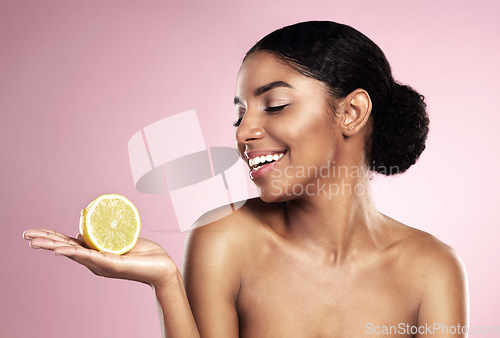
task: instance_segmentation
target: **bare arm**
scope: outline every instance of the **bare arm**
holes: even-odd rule
[[[159,311],[161,315],[161,319],[163,323],[162,330],[164,337],[169,338],[179,338],[183,337],[190,338],[200,337],[186,294],[183,280],[179,272],[177,272],[176,276],[162,285],[157,286],[153,286],[159,306]]]
[[[450,248],[443,248],[432,254],[425,267],[424,288],[424,293],[420,305],[418,316],[418,326],[422,330],[415,336],[419,338],[438,337],[467,337],[468,321],[468,296],[466,272],[463,263],[455,252]]]
[[[236,309],[237,298],[240,286],[240,265],[238,250],[238,235],[233,231],[224,227],[224,224],[216,223],[193,230],[188,239],[187,243],[184,268],[185,283],[188,297],[200,332],[202,337],[217,338],[222,337],[226,338],[239,337],[238,315]]]

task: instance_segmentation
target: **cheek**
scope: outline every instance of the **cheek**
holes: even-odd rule
[[[334,116],[326,116],[327,112],[311,112],[310,116],[315,117],[302,121],[295,130],[295,142],[291,146],[299,151],[295,153],[300,156],[300,161],[312,166],[324,166],[334,162],[337,153],[336,148],[337,142],[336,137]]]
[[[334,118],[329,112],[325,112],[324,108],[320,107],[315,110],[311,109],[302,113],[294,118],[293,121],[288,121],[288,136],[290,140],[295,140],[298,142],[294,142],[297,146],[306,144],[312,147],[321,147],[331,145],[335,138]]]

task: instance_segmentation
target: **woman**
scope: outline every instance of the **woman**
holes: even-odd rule
[[[231,215],[207,224],[204,220],[217,218],[217,209],[198,221],[188,238],[183,278],[165,251],[155,243],[141,238],[132,251],[121,257],[85,249],[81,241],[50,230],[27,230],[24,235],[32,247],[53,250],[86,266],[98,275],[139,281],[150,284],[154,289],[163,313],[166,334],[170,337],[351,337],[394,335],[406,337],[465,336],[468,314],[466,277],[463,265],[452,249],[428,234],[401,224],[377,211],[370,192],[370,171],[389,175],[402,173],[415,163],[424,148],[428,130],[428,120],[422,96],[409,87],[396,83],[384,54],[372,41],[351,27],[331,22],[305,22],[280,29],[263,38],[247,54],[239,71],[234,102],[237,110],[236,141],[239,153],[249,166],[251,178],[258,188],[260,198],[251,200]]]

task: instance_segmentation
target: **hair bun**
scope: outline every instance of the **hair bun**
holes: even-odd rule
[[[373,130],[369,163],[371,170],[388,176],[405,172],[411,165],[415,164],[424,149],[429,129],[429,120],[423,96],[409,86],[396,83],[394,83],[392,96],[376,115],[373,115]]]

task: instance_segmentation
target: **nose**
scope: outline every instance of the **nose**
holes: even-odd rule
[[[249,114],[247,110],[236,131],[236,141],[240,144],[247,144],[252,142],[250,141],[258,140],[263,138],[265,134],[265,130],[262,125],[262,122],[257,116]]]

